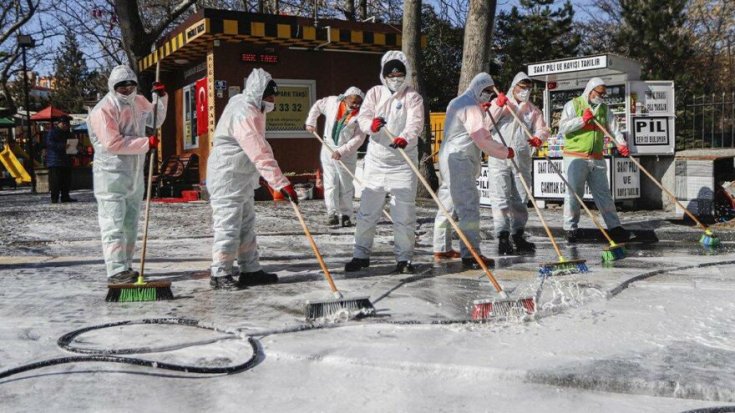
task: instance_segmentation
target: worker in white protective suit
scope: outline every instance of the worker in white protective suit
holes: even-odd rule
[[[497,159],[488,159],[489,175],[493,177],[493,184],[490,191],[494,225],[494,234],[498,241],[498,255],[514,254],[514,250],[519,253],[531,253],[535,251],[535,244],[526,240],[524,234],[528,216],[528,195],[521,181],[521,177],[530,186],[533,149],[539,147],[548,139],[550,132],[543,118],[543,114],[529,99],[533,84],[530,78],[522,71],[515,75],[509,90],[510,98],[502,94],[493,101],[490,112],[497,123],[497,128],[493,128],[493,138],[500,143],[499,132],[516,154],[515,161],[520,171],[520,175],[510,162]],[[510,110],[515,112],[534,138],[529,139],[522,125],[517,122]]]
[[[98,217],[108,282],[113,284],[134,282],[139,274],[131,268],[137,236],[139,214],[145,188],[144,169],[146,154],[149,150],[158,146],[158,138],[154,133],[147,137],[146,128],[158,128],[165,120],[168,97],[162,84],[155,82],[153,90],[157,95],[157,108],[142,95],[137,94],[137,77],[131,68],[125,65],[113,67],[108,80],[109,92],[91,111],[87,121],[90,138],[95,150],[93,166],[93,178],[94,192],[98,206]],[[153,124],[153,110],[158,110],[155,126]]]
[[[357,217],[353,258],[345,267],[346,272],[355,271],[368,267],[377,223],[381,215],[387,194],[391,194],[390,205],[394,234],[394,251],[397,262],[396,272],[401,273],[415,272],[411,261],[414,253],[416,216],[415,205],[417,178],[397,149],[403,149],[413,162],[417,163],[417,144],[424,125],[423,98],[410,86],[411,72],[405,55],[399,51],[389,51],[382,57],[380,77],[382,85],[375,86],[368,91],[358,117],[358,123],[363,132],[371,135],[365,159],[363,178],[365,187],[362,192],[360,206]]]
[[[493,95],[493,80],[488,73],[480,73],[473,78],[465,92],[450,102],[446,111],[444,137],[439,154],[439,163],[442,182],[437,194],[439,199],[444,206],[456,219],[460,228],[477,253],[481,254],[479,233],[480,221],[480,212],[479,193],[476,184],[481,168],[481,153],[484,152],[490,156],[501,159],[511,158],[515,155],[513,150],[493,140],[489,130],[491,124],[485,111]],[[452,233],[449,222],[445,215],[440,210],[436,215],[434,227],[434,256],[437,261],[444,259],[462,258],[463,267],[476,269],[481,268],[464,243],[460,243],[460,253],[452,249]],[[494,260],[481,255],[486,266],[494,266]]]
[[[596,77],[589,80],[582,95],[573,99],[565,104],[559,124],[559,132],[564,135],[564,145],[563,158],[564,170],[571,189],[581,196],[584,190],[584,184],[588,184],[596,205],[606,224],[610,236],[617,242],[627,242],[632,234],[622,227],[615,208],[607,178],[607,167],[603,154],[605,134],[596,124],[595,120],[605,127],[614,138],[617,148],[621,155],[628,156],[629,151],[625,138],[613,113],[604,102],[607,91],[606,85],[602,79]],[[567,241],[571,243],[577,242],[579,235],[580,204],[572,193],[567,190],[564,203],[564,228],[567,232]]]
[[[277,86],[268,72],[256,67],[247,78],[244,91],[230,99],[219,120],[213,136],[213,147],[208,158],[207,183],[213,215],[213,228],[214,236],[210,284],[213,289],[231,290],[254,285],[275,283],[279,280],[276,274],[266,273],[260,265],[255,232],[254,192],[262,175],[269,185],[279,191],[289,200],[298,203],[298,199],[293,187],[282,172],[265,137],[266,114],[274,109]],[[238,276],[237,282],[233,276]]]
[[[320,156],[323,172],[324,198],[327,210],[327,224],[348,227],[352,226],[354,188],[352,176],[338,163],[342,162],[354,175],[357,161],[357,151],[364,141],[366,136],[357,123],[357,116],[364,97],[363,91],[356,87],[350,87],[342,95],[326,97],[318,100],[311,108],[305,123],[306,130],[313,134],[316,130],[319,115],[325,115],[325,125],[322,137],[325,143],[321,150]]]

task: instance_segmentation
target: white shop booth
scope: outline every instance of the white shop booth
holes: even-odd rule
[[[542,106],[546,122],[550,126],[552,134],[547,144],[538,150],[533,159],[533,193],[536,200],[563,200],[566,188],[561,180],[547,163],[551,160],[561,171],[564,139],[558,132],[558,125],[564,105],[573,98],[581,95],[590,77],[601,77],[607,85],[606,102],[618,121],[628,143],[632,155],[638,156],[661,155],[674,155],[675,145],[674,81],[640,81],[641,65],[630,59],[610,54],[604,54],[528,64],[527,71],[528,77],[545,84],[542,96],[544,102],[534,101],[538,106]],[[618,156],[614,144],[606,141],[604,155],[608,168],[608,178],[614,201],[631,201],[640,197],[640,174],[638,168],[626,158]],[[484,167],[477,186],[481,191],[481,205],[490,206],[488,190],[493,181],[487,179],[487,168]],[[585,198],[591,199],[591,195],[586,187]]]

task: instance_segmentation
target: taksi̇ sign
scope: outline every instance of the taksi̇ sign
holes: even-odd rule
[[[632,129],[634,144],[637,146],[667,146],[670,144],[669,139],[669,117],[632,117],[633,125]]]
[[[607,67],[607,56],[603,55],[601,56],[596,56],[549,62],[530,65],[528,67],[528,75],[533,76],[553,74],[605,68]]]

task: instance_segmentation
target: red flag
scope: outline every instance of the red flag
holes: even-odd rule
[[[196,106],[197,130],[197,136],[208,134],[208,83],[206,77],[196,81],[195,87],[196,95],[196,100],[195,98]]]

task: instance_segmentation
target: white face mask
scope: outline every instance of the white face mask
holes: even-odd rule
[[[273,102],[263,101],[262,104],[262,109],[264,113],[267,113],[273,111],[275,108],[275,103]]]
[[[115,95],[120,102],[126,104],[131,105],[134,103],[137,93],[135,90],[128,95],[120,94],[122,93],[115,92]]]
[[[519,100],[521,102],[527,102],[530,96],[530,91],[529,89],[525,89],[518,92],[515,95],[518,101]]]
[[[394,92],[398,90],[403,84],[405,81],[405,77],[394,77],[392,78],[386,78],[386,84],[389,89]]]
[[[492,98],[493,94],[488,92],[486,92],[482,91],[479,97],[480,103],[490,102],[490,101]]]
[[[599,105],[603,103],[604,102],[602,98],[598,96],[595,97],[590,99],[591,103],[596,104],[594,105]]]

